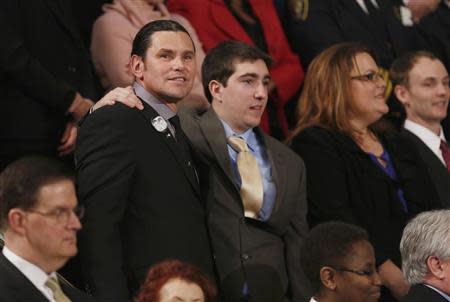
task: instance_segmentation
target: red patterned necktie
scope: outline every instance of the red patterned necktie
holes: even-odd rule
[[[448,170],[450,173],[450,151],[449,147],[445,141],[443,140],[441,140],[440,149],[442,153],[442,155]]]

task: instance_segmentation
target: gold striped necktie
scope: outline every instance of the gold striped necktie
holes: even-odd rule
[[[53,293],[53,296],[56,302],[71,302],[71,300],[65,295],[60,286],[58,280],[54,277],[49,277],[45,284],[48,288],[50,288]]]
[[[236,136],[230,136],[227,141],[233,149],[237,152],[237,166],[241,179],[241,183],[240,194],[243,202],[244,210],[244,216],[252,218],[256,218],[262,206],[264,192],[262,178],[255,156],[249,151],[248,146],[245,140]]]

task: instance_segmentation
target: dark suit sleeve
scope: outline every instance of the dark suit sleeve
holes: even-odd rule
[[[0,74],[13,83],[25,94],[31,96],[35,100],[52,110],[59,111],[65,113],[75,97],[76,89],[64,81],[57,78],[42,66],[38,60],[31,55],[27,47],[22,31],[21,21],[23,17],[19,10],[27,8],[20,8],[17,0],[2,0],[0,6],[0,34],[2,38],[2,45],[0,48]]]
[[[306,170],[303,162],[299,159],[297,167],[300,177],[298,180],[298,191],[295,196],[299,197],[296,204],[295,214],[293,215],[286,233],[283,238],[286,247],[285,251],[286,255],[285,256],[289,282],[290,292],[292,301],[308,301],[312,294],[309,284],[309,282],[304,274],[300,264],[300,250],[302,242],[308,231],[308,226],[306,218],[307,209],[306,192]]]
[[[311,228],[319,223],[332,220],[338,220],[350,223],[357,223],[348,200],[349,200],[348,186],[345,169],[337,150],[329,140],[329,137],[321,135],[323,133],[309,133],[303,132],[294,139],[291,146],[294,151],[301,156],[305,163],[308,174],[307,180],[308,208],[308,221]]]
[[[130,123],[124,115],[133,109],[124,109],[121,104],[106,108],[102,108],[86,118],[80,130],[76,153],[76,161],[78,189],[80,201],[86,208],[86,214],[81,235],[80,249],[84,272],[91,290],[98,301],[128,301],[128,291],[123,264],[122,242],[120,233],[121,223],[127,206],[129,191],[132,184],[134,168],[128,137],[125,133],[126,125]]]

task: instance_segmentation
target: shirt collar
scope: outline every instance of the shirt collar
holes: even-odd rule
[[[3,255],[24,275],[32,282],[35,287],[40,289],[44,287],[49,277],[50,276],[41,269],[32,263],[24,259],[16,254],[10,250],[5,246],[3,249]],[[56,277],[56,273],[54,272],[49,275]]]
[[[368,14],[368,10],[364,2],[364,0],[356,0],[356,1],[364,12],[367,14]],[[375,7],[378,8],[379,8],[378,4],[376,0],[370,0]]]
[[[408,119],[407,119],[404,124],[404,128],[408,130],[414,134],[418,137],[432,150],[437,152],[438,150],[440,153],[440,146],[441,140],[447,141],[446,140],[446,139],[443,132],[442,127],[441,127],[439,136],[427,128],[419,124]]]
[[[254,134],[253,128],[251,128],[240,134],[239,134],[232,130],[232,128],[223,120],[219,118],[222,123],[224,127],[226,139],[227,138],[231,136],[237,136],[242,138],[246,141],[248,146],[251,151],[255,151],[257,146],[256,137],[255,132]]]
[[[448,301],[450,301],[450,297],[449,295],[434,287],[430,285],[426,284],[423,284],[426,286],[437,292],[441,295]]]
[[[176,115],[176,113],[171,110],[168,106],[159,100],[152,94],[146,90],[143,86],[136,82],[134,82],[133,85],[134,90],[136,95],[149,105],[161,116],[166,120],[168,120]]]

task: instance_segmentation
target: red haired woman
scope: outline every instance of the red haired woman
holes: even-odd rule
[[[213,284],[203,272],[198,268],[192,265],[176,260],[166,260],[152,267],[149,271],[146,279],[142,286],[135,302],[166,302],[175,301],[198,302],[210,302],[215,301],[216,294],[216,290]]]

